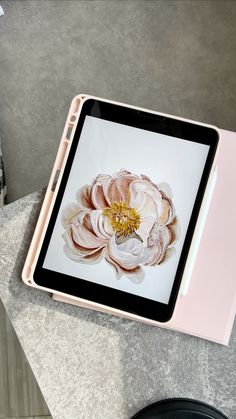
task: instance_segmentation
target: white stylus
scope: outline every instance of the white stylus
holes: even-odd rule
[[[208,182],[202,205],[200,211],[196,227],[193,237],[187,261],[185,267],[183,278],[180,290],[180,293],[183,297],[187,294],[195,262],[201,238],[203,233],[206,220],[210,205],[217,179],[217,169],[216,167],[212,174],[211,178]]]

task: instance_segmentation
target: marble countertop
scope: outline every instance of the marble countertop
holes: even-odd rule
[[[21,280],[21,273],[43,196],[43,192],[36,192],[0,210],[0,296],[2,300],[53,417],[57,419],[111,419],[128,419],[138,410],[150,403],[168,397],[185,397],[194,398],[211,404],[222,411],[232,419],[236,418],[236,327],[234,327],[228,348],[223,346],[187,335],[114,317],[109,315],[94,312],[54,301],[46,293],[27,287]]]

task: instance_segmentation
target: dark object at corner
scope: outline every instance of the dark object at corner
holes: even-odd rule
[[[197,401],[197,400],[181,398],[175,398],[171,399],[168,399],[156,402],[144,408],[133,416],[131,419],[230,419],[218,410],[205,403]]]

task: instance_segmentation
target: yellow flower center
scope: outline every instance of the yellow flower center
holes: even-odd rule
[[[135,208],[130,208],[126,202],[122,201],[115,201],[108,208],[103,209],[103,215],[107,216],[111,223],[112,227],[117,233],[117,237],[126,237],[130,235],[139,228],[140,224],[140,215]]]

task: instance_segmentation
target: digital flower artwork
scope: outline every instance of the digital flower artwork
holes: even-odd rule
[[[145,175],[137,175],[123,169],[112,175],[100,174],[89,184],[84,186],[77,191],[76,202],[68,205],[62,212],[62,223],[65,230],[63,237],[65,241],[64,251],[67,256],[74,261],[89,264],[100,263],[103,259],[114,269],[117,279],[124,275],[134,282],[139,284],[144,279],[144,266],[157,266],[170,258],[175,250],[174,245],[179,237],[179,223],[173,203],[171,188],[167,183],[155,184]]]

